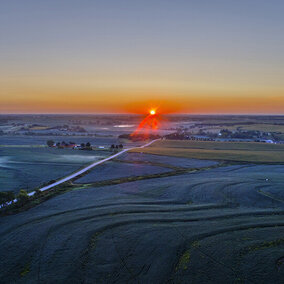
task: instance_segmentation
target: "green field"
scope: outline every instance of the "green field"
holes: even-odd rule
[[[141,149],[133,149],[132,152],[141,152],[151,154],[171,156],[180,157],[202,159],[220,160],[233,161],[265,163],[284,163],[284,145],[280,144],[271,144],[247,142],[223,142],[189,141],[162,140],[154,143],[149,147]]]

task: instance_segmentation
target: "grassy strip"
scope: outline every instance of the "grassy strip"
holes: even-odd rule
[[[115,185],[124,183],[137,181],[142,180],[155,178],[159,178],[173,176],[182,174],[186,173],[186,170],[178,170],[174,171],[171,171],[163,173],[154,174],[138,176],[134,176],[121,178],[108,180],[95,182],[93,183],[83,184],[87,187],[98,187],[110,185]]]
[[[190,261],[191,250],[200,246],[198,241],[196,241],[192,243],[189,249],[185,250],[182,255],[181,255],[175,268],[175,270],[176,272],[180,270],[187,270],[188,266],[188,265]]]
[[[229,164],[221,163],[219,164],[207,167],[197,168],[179,168],[176,170],[171,171],[162,173],[153,174],[138,176],[125,177],[121,178],[107,180],[94,182],[95,183],[77,184],[80,185],[84,185],[86,188],[91,187],[98,187],[112,185],[122,184],[124,183],[137,181],[156,178],[160,178],[174,176],[183,174],[187,173],[191,173],[195,172],[202,171],[228,165]]]
[[[23,268],[20,273],[21,278],[22,277],[26,276],[26,273],[27,275],[30,271],[30,263],[27,263]]]
[[[260,243],[254,244],[250,246],[243,248],[239,253],[240,257],[242,257],[247,254],[260,250],[272,248],[280,246],[284,244],[284,238],[280,238],[282,239],[271,240],[273,241],[267,241]]]

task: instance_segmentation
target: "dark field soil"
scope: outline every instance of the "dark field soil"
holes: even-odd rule
[[[169,169],[161,167],[149,165],[130,163],[122,163],[114,162],[110,161],[96,167],[89,173],[76,181],[76,183],[90,183],[100,181],[113,179],[134,176],[139,176],[143,175],[161,173],[170,171]]]
[[[181,158],[165,156],[154,155],[148,154],[133,153],[129,152],[131,153],[126,153],[121,156],[117,158],[117,160],[126,161],[139,162],[143,161],[146,162],[168,164],[176,167],[191,168],[207,167],[208,166],[216,165],[218,162],[207,160],[190,159],[186,158]]]
[[[25,212],[0,218],[0,283],[6,283],[283,283],[284,275],[284,193],[283,189],[284,177],[284,166],[274,166],[236,165],[176,176],[144,180],[116,185],[92,188],[79,188],[51,199]],[[122,168],[126,163],[120,163]]]

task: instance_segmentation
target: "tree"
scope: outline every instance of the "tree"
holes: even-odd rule
[[[51,180],[47,182],[47,186],[48,185],[52,184],[56,182],[56,180]]]
[[[41,196],[42,192],[40,189],[36,189],[35,192],[34,196],[37,197]]]
[[[85,148],[86,144],[85,146],[85,143],[81,143],[81,148]]]
[[[20,191],[17,196],[17,203],[21,206],[27,203],[27,202],[29,198],[29,197],[26,191],[24,190],[20,190]]]
[[[14,192],[10,191],[8,191],[7,194],[7,200],[9,201],[13,201],[15,199],[15,195]]]
[[[12,203],[15,198],[15,196],[14,192],[10,191],[6,191],[8,192],[0,192],[0,205],[2,205],[3,203],[4,207],[7,203],[12,201]]]
[[[91,147],[91,143],[89,142],[87,142],[86,145],[86,147],[89,147],[87,148]]]
[[[55,142],[52,140],[48,140],[47,143],[48,148],[49,147],[53,147]]]
[[[121,145],[120,143],[119,148],[122,149],[123,147],[122,143]]]

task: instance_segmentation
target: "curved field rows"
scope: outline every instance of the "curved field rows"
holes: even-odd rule
[[[283,198],[283,166],[258,166],[250,165],[249,167],[237,166],[213,169],[184,175],[139,181],[117,185],[74,190],[51,199],[25,212],[13,216],[1,217],[0,224],[0,276],[8,283],[211,283],[280,283],[284,276],[284,265],[282,260],[284,256],[284,204],[279,201]],[[275,199],[258,193],[260,189],[275,197]],[[268,180],[260,178],[263,174]]]

